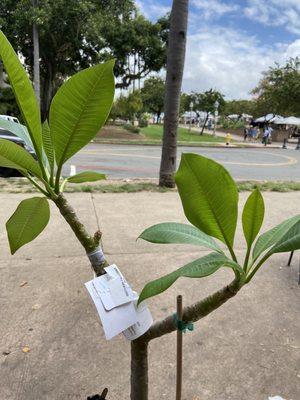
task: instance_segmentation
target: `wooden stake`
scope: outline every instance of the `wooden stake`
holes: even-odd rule
[[[177,329],[177,361],[176,382],[176,400],[181,400],[182,390],[182,358],[183,352],[182,337],[183,333],[181,330]],[[182,297],[180,294],[178,297],[177,295],[177,319],[178,321],[182,321],[183,314]]]

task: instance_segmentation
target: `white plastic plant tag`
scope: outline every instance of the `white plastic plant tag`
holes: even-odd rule
[[[137,308],[137,302],[138,296],[137,294],[134,303],[135,310],[137,317],[137,322],[124,331],[123,332],[124,336],[129,340],[131,341],[136,339],[141,336],[149,329],[153,322],[153,319],[151,314],[147,306],[146,302],[142,302]]]
[[[106,273],[103,277],[107,276],[108,278],[107,284],[114,307],[121,305],[134,300],[135,296],[131,288],[118,268],[115,264],[105,268]]]
[[[88,282],[85,285],[94,302],[101,320],[105,335],[108,340],[125,330],[130,326],[135,324],[137,321],[137,313],[133,301],[136,297],[135,293],[132,290],[115,264],[105,268],[107,273]]]
[[[270,397],[267,399],[272,400],[286,400],[284,399],[280,396],[276,396],[274,397]]]
[[[101,299],[100,293],[97,289],[97,287],[94,283],[95,280],[91,280],[85,284],[86,287],[95,305],[102,323],[106,339],[109,340],[137,322],[137,317],[135,309],[133,302],[126,303],[110,310],[106,310]]]

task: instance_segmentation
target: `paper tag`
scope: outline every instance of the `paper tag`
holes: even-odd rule
[[[129,340],[131,341],[136,339],[141,336],[149,329],[153,322],[153,319],[151,314],[145,302],[142,302],[137,308],[137,302],[138,296],[136,296],[136,298],[134,302],[135,311],[137,316],[137,322],[124,331],[123,332],[124,336]]]
[[[105,269],[106,273],[89,281],[85,285],[95,305],[101,320],[107,341],[122,332],[128,340],[133,340],[142,335],[147,331],[153,322],[151,314],[145,302],[142,303],[137,307],[138,294],[133,291],[116,265],[113,264]]]

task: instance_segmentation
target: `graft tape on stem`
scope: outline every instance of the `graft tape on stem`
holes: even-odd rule
[[[87,255],[92,265],[93,266],[97,266],[103,262],[105,260],[104,255],[101,248],[99,247],[93,251],[89,253],[87,253]]]
[[[187,330],[192,331],[194,330],[194,324],[190,322],[185,323],[184,321],[178,319],[177,317],[177,313],[176,312],[173,316],[174,322],[178,330],[185,333]]]

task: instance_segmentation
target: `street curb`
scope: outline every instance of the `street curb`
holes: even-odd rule
[[[226,146],[226,144],[215,144],[217,143],[210,144],[210,142],[194,143],[196,142],[178,142],[177,145],[179,147],[187,147],[220,148],[229,148],[234,149],[234,148],[238,149],[243,148],[252,148],[277,149],[281,149],[282,147],[281,145],[275,146],[265,146],[246,144],[237,144]],[[149,142],[142,143],[139,141],[136,142],[132,141],[124,141],[116,140],[118,141],[108,140],[100,140],[96,139],[90,143],[101,144],[117,145],[140,146],[157,146],[161,147],[162,143],[154,142],[153,143]]]

